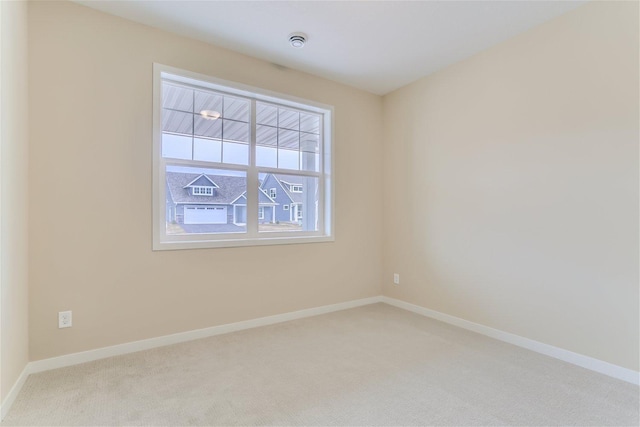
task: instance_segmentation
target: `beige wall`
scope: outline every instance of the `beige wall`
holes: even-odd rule
[[[29,9],[31,147],[29,160],[30,358],[34,360],[146,338],[375,295],[383,294],[638,370],[638,5],[633,3],[592,3],[382,98],[206,44],[162,32],[69,3],[36,2]],[[151,252],[151,66],[153,61],[334,105],[336,114],[336,243],[162,252]],[[57,330],[56,312],[73,309],[74,328]],[[401,286],[390,284],[393,271],[401,274]]]
[[[302,73],[288,70],[220,48],[166,33],[69,3],[32,3],[29,12],[31,147],[30,154],[30,356],[34,360],[178,332],[378,295],[381,288],[381,154],[381,97]],[[335,243],[241,248],[152,252],[151,200],[152,136],[152,62],[169,65],[320,102],[335,106],[336,177],[345,184],[336,186]],[[57,329],[57,311],[73,310],[73,328]]]
[[[638,2],[598,3],[594,2],[384,97],[384,262],[383,291],[386,295],[636,370],[639,356],[638,279],[638,77]],[[401,273],[401,286],[392,285],[392,272]]]
[[[1,117],[0,126],[0,274],[1,303],[0,354],[0,402],[4,400],[29,360],[28,347],[28,272],[27,262],[28,224],[28,200],[27,196],[28,180],[27,67],[27,3],[1,1],[0,6],[1,23],[0,70],[0,113]]]

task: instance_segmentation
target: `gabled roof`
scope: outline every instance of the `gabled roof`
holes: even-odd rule
[[[204,174],[201,174],[189,183],[182,188],[185,188],[195,186],[211,186],[215,188],[219,188],[219,186],[208,176]]]
[[[290,192],[290,185],[303,185],[304,177],[300,176],[296,176],[286,175],[286,180],[276,174],[269,174],[276,179],[287,195],[293,203],[303,203],[303,193]],[[265,177],[265,181],[268,179]]]
[[[268,196],[264,190],[260,188],[259,199],[259,205],[280,205],[274,200]],[[246,190],[237,198],[230,203],[232,204],[246,204]]]
[[[265,192],[264,189],[260,188],[260,192],[258,193],[259,199],[259,204],[270,204],[276,205],[280,204],[278,203]]]
[[[246,178],[242,177],[215,175],[174,172],[166,172],[166,178],[169,191],[169,195],[174,203],[217,204],[230,204],[246,191]],[[216,185],[214,196],[192,195],[189,186],[203,176],[208,180]]]

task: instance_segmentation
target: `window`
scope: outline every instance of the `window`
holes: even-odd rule
[[[332,176],[332,107],[176,69],[154,64],[154,222],[154,250],[317,242],[333,241]]]
[[[212,187],[193,186],[192,189],[192,193],[194,196],[197,195],[201,195],[212,196],[213,194],[213,187]]]

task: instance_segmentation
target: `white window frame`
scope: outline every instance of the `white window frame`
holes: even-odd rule
[[[289,205],[288,204],[284,204],[283,206],[283,210],[286,211],[290,210],[289,209]]]
[[[300,185],[291,185],[290,190],[293,193],[301,193],[302,191],[302,186]]]
[[[275,188],[270,188],[269,191],[269,197],[273,199],[275,199],[277,196],[277,189]]]
[[[259,206],[258,213],[258,218],[259,220],[264,219],[264,206]]]
[[[334,138],[333,129],[334,110],[332,106],[204,75],[156,63],[153,67],[153,250],[169,250],[287,244],[327,242],[334,242],[335,180],[333,176],[334,155],[333,142]],[[162,78],[169,77],[176,82],[204,87],[234,96],[248,98],[251,102],[251,118],[250,122],[251,136],[249,151],[249,166],[212,162],[161,158],[162,140]],[[169,165],[245,171],[247,178],[247,216],[246,233],[166,235],[166,167]],[[309,171],[262,167],[255,166],[256,143],[255,138],[255,101],[261,101],[322,115],[320,134],[321,144],[320,171]],[[250,218],[258,218],[258,181],[258,173],[272,173],[289,175],[317,177],[319,185],[319,196],[317,204],[318,216],[318,231],[282,232],[258,232],[258,220],[254,221]]]
[[[209,186],[192,186],[192,193],[193,195],[204,196],[213,196],[213,187]]]

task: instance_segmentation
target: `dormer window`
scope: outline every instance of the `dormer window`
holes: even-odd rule
[[[294,193],[302,193],[303,189],[302,185],[291,185],[290,187],[290,191]]]
[[[192,195],[197,196],[213,196],[213,187],[209,186],[192,186]]]

